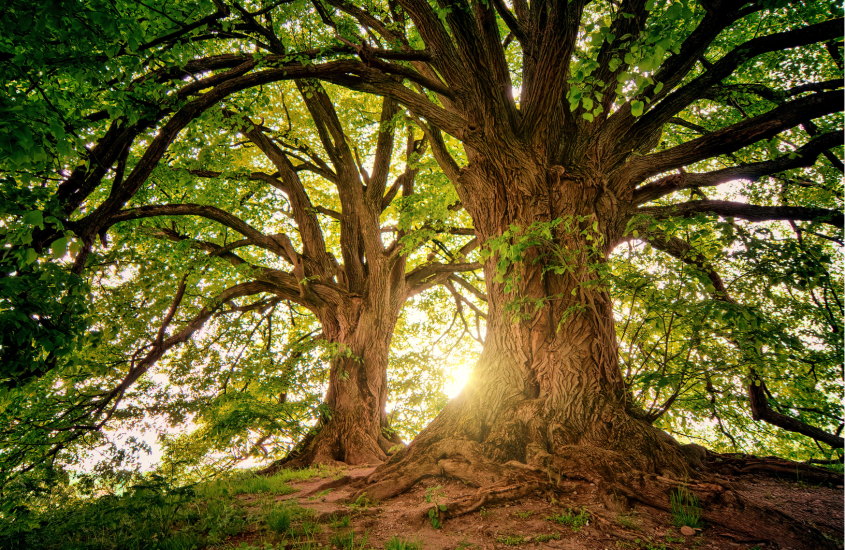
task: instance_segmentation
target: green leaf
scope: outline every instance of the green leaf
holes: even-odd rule
[[[633,116],[641,116],[643,112],[644,107],[644,103],[641,101],[633,101],[631,104],[631,111]]]
[[[41,211],[35,210],[24,213],[23,222],[28,225],[39,226],[43,226],[43,215]]]
[[[68,243],[68,238],[63,237],[54,241],[51,245],[52,254],[54,258],[58,259],[65,255],[67,251]]]

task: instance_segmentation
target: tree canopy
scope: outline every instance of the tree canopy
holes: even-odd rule
[[[632,494],[626,471],[691,476],[702,467],[695,441],[713,449],[777,454],[803,460],[841,460],[842,322],[842,12],[836,3],[769,0],[756,2],[427,0],[130,3],[92,1],[6,4],[0,58],[4,86],[0,204],[4,245],[0,294],[0,413],[8,420],[0,448],[5,476],[49,464],[67,464],[110,423],[164,412],[175,423],[189,418],[200,427],[186,438],[164,438],[173,456],[239,447],[235,455],[284,456],[303,435],[308,443],[342,425],[370,426],[334,436],[331,453],[305,442],[295,451],[307,461],[391,459],[369,479],[368,494],[386,498],[430,475],[445,474],[498,495],[521,494],[552,475],[593,480],[606,490]],[[448,364],[450,353],[470,354],[470,336],[484,345],[467,387],[401,452],[387,416],[388,393],[426,405],[400,429],[410,437],[444,405],[430,364]],[[656,482],[638,489],[641,498],[666,499]],[[400,315],[411,298],[424,323]]]

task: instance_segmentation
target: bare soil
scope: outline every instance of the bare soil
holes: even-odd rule
[[[381,503],[371,503],[362,498],[357,505],[348,501],[356,489],[354,481],[364,479],[376,466],[346,468],[346,478],[335,481],[317,478],[292,484],[298,491],[277,500],[291,500],[313,511],[323,529],[311,539],[321,546],[332,547],[332,534],[354,531],[355,548],[345,550],[382,549],[393,536],[421,544],[424,550],[478,550],[522,548],[526,550],[540,548],[583,550],[625,549],[636,550],[724,549],[729,550],[787,550],[790,546],[775,540],[755,540],[706,523],[692,535],[684,536],[670,513],[641,505],[627,509],[608,510],[608,500],[591,483],[573,482],[561,483],[553,489],[503,504],[493,505],[465,515],[445,519],[439,529],[433,526],[429,513],[435,501],[448,507],[449,502],[473,495],[477,489],[443,478],[429,478],[405,493]],[[827,548],[843,548],[843,489],[841,485],[815,485],[758,474],[723,475],[716,478],[751,501],[773,509],[811,529],[818,528],[828,539]],[[257,545],[270,541],[281,545],[283,538],[268,538],[266,532],[255,531],[237,537],[236,544],[241,541]],[[579,528],[549,518],[578,515],[583,510],[590,514],[587,523]],[[288,550],[303,546],[303,542],[286,541]],[[336,520],[350,516],[349,526],[341,527]]]

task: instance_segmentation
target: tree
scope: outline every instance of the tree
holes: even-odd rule
[[[705,276],[704,290],[719,301],[728,301],[715,260],[721,258],[671,233],[678,219],[706,226],[711,215],[747,224],[786,219],[803,239],[824,248],[830,226],[841,226],[842,215],[831,170],[841,170],[841,135],[836,114],[841,111],[841,20],[834,5],[787,2],[624,2],[480,1],[429,2],[414,0],[359,5],[336,0],[250,12],[236,3],[237,30],[269,54],[259,59],[272,68],[257,70],[253,55],[227,58],[239,76],[209,76],[226,81],[194,101],[202,102],[274,79],[315,78],[354,90],[386,96],[405,106],[423,129],[434,155],[473,221],[476,236],[489,250],[484,266],[489,311],[484,351],[468,386],[415,441],[372,475],[365,490],[376,500],[401,492],[427,476],[444,474],[484,488],[482,499],[523,493],[544,480],[561,476],[590,480],[609,492],[658,504],[667,500],[657,473],[682,479],[694,476],[695,450],[681,447],[635,405],[621,371],[612,302],[607,288],[609,257],[616,246],[631,239],[645,239]],[[705,191],[741,179],[752,203],[702,197]],[[306,27],[322,48],[291,50],[289,40]],[[93,233],[111,213],[105,205],[87,219]],[[303,18],[297,26],[282,24],[295,8]],[[736,341],[744,365],[753,354],[747,345]],[[713,520],[736,525],[735,519],[715,512]],[[176,127],[177,113],[163,128]],[[478,506],[454,507],[454,514]]]
[[[716,200],[671,201],[680,191],[714,186],[736,179],[754,180],[786,170],[812,165],[821,154],[842,144],[832,115],[842,109],[839,69],[833,61],[812,64],[813,83],[784,89],[761,84],[776,98],[794,98],[757,113],[718,114],[710,120],[722,123],[704,135],[676,145],[660,144],[667,126],[716,93],[734,92],[732,76],[744,67],[779,52],[795,62],[827,54],[823,44],[839,39],[841,22],[802,4],[789,7],[794,23],[755,37],[752,29],[772,6],[750,3],[730,6],[624,2],[618,6],[583,3],[513,2],[513,12],[503,2],[455,3],[435,9],[425,2],[401,2],[432,59],[417,74],[435,80],[439,103],[382,85],[421,117],[460,140],[469,160],[461,170],[439,151],[481,241],[493,245],[485,269],[490,311],[487,342],[470,384],[408,448],[371,476],[367,494],[379,499],[405,489],[425,476],[444,473],[478,486],[525,491],[513,481],[525,477],[527,468],[591,481],[630,496],[634,471],[688,476],[693,462],[673,440],[663,437],[631,403],[619,367],[612,305],[601,275],[608,256],[644,216],[653,220],[711,214],[753,221],[777,220],[814,221],[841,226],[841,211],[808,206],[767,206]],[[707,160],[752,154],[754,144],[777,137],[801,139],[792,152],[717,170]],[[348,5],[336,7],[372,29],[384,29],[385,40],[402,40]],[[504,48],[516,41],[522,47],[517,77]],[[791,130],[801,125],[818,129],[801,134]],[[512,93],[516,78],[520,89],[518,104]],[[692,166],[696,172],[670,172]]]
[[[298,448],[291,464],[330,463],[370,463],[385,460],[388,449],[401,441],[388,426],[386,414],[388,350],[396,322],[405,300],[479,265],[464,258],[477,246],[469,230],[449,227],[446,218],[461,216],[458,208],[447,209],[452,192],[439,189],[437,219],[431,224],[431,212],[414,212],[413,204],[423,200],[414,188],[418,172],[425,164],[426,139],[412,128],[394,100],[383,99],[378,120],[364,121],[352,132],[344,126],[326,89],[316,80],[298,80],[303,107],[289,110],[283,89],[263,87],[257,101],[263,107],[276,100],[283,108],[260,111],[252,96],[232,94],[238,86],[217,97],[239,111],[207,111],[216,102],[189,103],[164,125],[149,147],[133,147],[133,141],[146,139],[151,124],[174,106],[129,112],[139,98],[129,93],[120,115],[91,150],[83,153],[91,164],[78,166],[48,201],[62,212],[78,212],[65,234],[59,212],[44,225],[41,210],[21,211],[25,228],[37,225],[33,249],[21,248],[19,272],[36,272],[44,268],[32,258],[48,243],[60,259],[72,238],[77,254],[71,271],[78,274],[101,269],[93,254],[95,236],[106,246],[109,232],[119,231],[119,246],[133,256],[143,255],[149,238],[181,243],[181,251],[204,252],[206,257],[179,257],[160,263],[165,272],[185,270],[169,304],[146,321],[156,325],[151,339],[123,358],[129,369],[113,388],[83,398],[61,414],[59,422],[21,422],[6,438],[25,428],[62,434],[47,451],[50,455],[87,431],[100,429],[114,414],[126,391],[168,351],[191,338],[219,314],[257,312],[269,318],[279,304],[296,305],[312,313],[323,328],[319,338],[330,350],[332,358],[321,423]],[[137,87],[155,78],[162,87],[149,93],[158,98],[171,92],[169,80],[196,71],[243,65],[238,59],[221,56],[185,66],[143,73],[117,80],[137,94]],[[462,244],[449,251],[447,238],[435,241],[449,256],[443,264],[431,253],[406,270],[407,258],[438,232]],[[8,384],[22,383],[56,365],[20,372],[7,367]],[[218,148],[237,149],[233,134],[240,133],[260,155],[218,152]],[[61,171],[69,152],[60,146],[41,172]],[[79,125],[85,128],[110,116],[105,111],[81,117]],[[404,149],[396,155],[393,139],[398,128],[406,129]],[[110,163],[116,163],[110,187],[100,183]],[[278,223],[272,203],[284,203],[280,212],[293,223]],[[145,302],[155,297],[150,284],[138,288]],[[169,225],[144,225],[142,220],[164,218]],[[269,172],[247,168],[249,163],[271,165]],[[269,120],[288,127],[284,132],[268,128]],[[262,124],[249,119],[250,112],[263,112]],[[232,84],[227,71],[211,79]],[[210,144],[201,134],[224,133]],[[33,213],[41,214],[40,224],[25,223]],[[272,267],[280,258],[290,266],[289,270]],[[224,276],[215,262],[235,269]],[[394,220],[397,226],[382,228],[384,217]],[[225,9],[201,20],[222,19]],[[112,94],[118,87],[112,82],[101,85]],[[404,170],[395,169],[397,156],[404,159]],[[13,355],[20,349],[4,345],[3,351]],[[198,92],[205,84],[191,83],[187,87]],[[296,233],[272,232],[285,225]],[[382,235],[396,236],[387,246]],[[144,270],[136,257],[128,261]],[[198,295],[187,288],[208,289]],[[176,325],[177,314],[189,317]],[[87,182],[73,190],[74,180]],[[100,318],[98,329],[111,322]],[[182,144],[175,137],[184,128]],[[52,114],[66,120],[61,109]],[[192,304],[185,308],[186,290]],[[241,235],[232,242],[229,231]],[[22,307],[8,310],[20,316]],[[15,296],[28,295],[13,287]],[[164,35],[178,40],[178,32]],[[100,19],[95,9],[89,17]],[[166,164],[159,163],[167,150]]]

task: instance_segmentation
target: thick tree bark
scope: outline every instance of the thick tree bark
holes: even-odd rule
[[[344,463],[352,465],[381,463],[386,459],[388,450],[401,441],[389,435],[385,408],[387,400],[387,368],[389,347],[398,311],[380,318],[370,312],[362,313],[353,333],[341,335],[337,340],[338,354],[332,359],[328,387],[324,402],[329,411],[321,418],[315,435],[307,439],[302,447],[288,461],[289,466]]]
[[[426,476],[448,474],[476,487],[507,486],[528,470],[553,478],[565,477],[589,480],[607,487],[628,483],[635,472],[689,477],[691,464],[675,441],[646,422],[629,400],[618,364],[615,331],[610,297],[600,282],[600,269],[620,229],[619,209],[600,184],[601,178],[595,171],[569,175],[561,166],[543,167],[513,144],[497,148],[513,155],[479,155],[461,175],[462,200],[474,220],[480,241],[499,236],[512,225],[525,228],[534,223],[563,219],[547,241],[538,240],[501,276],[500,254],[492,255],[485,264],[489,312],[485,347],[464,391],[402,452],[371,476],[366,492],[375,500],[399,493]]]

